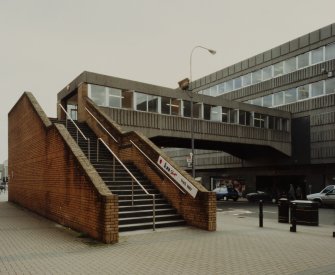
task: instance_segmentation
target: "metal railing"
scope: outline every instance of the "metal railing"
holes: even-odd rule
[[[109,147],[103,140],[102,138],[98,138],[97,141],[97,162],[99,162],[99,142],[101,142],[113,156],[113,180],[115,180],[115,160],[117,160],[128,174],[129,174],[132,180],[132,206],[134,206],[134,183],[135,181],[147,195],[152,196],[153,206],[153,230],[155,230],[155,224],[156,220],[155,213],[155,194],[150,194],[136,178],[129,170],[124,164]]]
[[[88,107],[85,107],[85,109],[89,114],[103,129],[116,143],[119,143],[115,137],[108,131],[96,117],[86,108]]]
[[[163,170],[150,158],[131,140],[130,141],[135,148],[152,164],[162,173],[167,176],[167,179],[171,182],[184,194],[185,194],[184,190],[183,190],[177,185],[173,179],[172,180],[169,174],[168,174]]]
[[[76,139],[77,145],[79,142],[79,134],[78,134],[79,132],[86,141],[87,141],[88,147],[88,158],[90,161],[90,139],[84,135],[84,134],[73,120],[71,117],[61,104],[59,104],[59,105],[62,111],[63,110],[66,115],[70,120],[76,128],[77,130],[76,135]],[[67,118],[65,119],[66,129],[68,128],[68,120]]]

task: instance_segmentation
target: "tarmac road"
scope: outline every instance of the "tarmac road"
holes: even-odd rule
[[[251,203],[246,200],[242,198],[236,202],[231,200],[227,201],[222,200],[217,202],[217,212],[225,212],[232,215],[243,217],[259,217],[259,203]],[[335,208],[319,208],[319,225],[335,225]],[[265,223],[267,219],[276,220],[278,219],[278,205],[271,203],[264,203],[263,208],[263,218]]]

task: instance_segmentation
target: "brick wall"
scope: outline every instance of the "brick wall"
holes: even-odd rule
[[[25,92],[10,112],[8,116],[9,122],[9,169],[10,173],[9,192],[9,201],[16,203],[63,225],[87,234],[106,243],[113,243],[118,241],[118,204],[117,197],[110,192],[63,125],[51,123],[42,110],[31,93]]]
[[[97,136],[102,137],[119,156],[124,161],[129,161],[134,163],[160,191],[165,197],[177,210],[183,217],[188,224],[205,230],[216,231],[216,195],[212,192],[208,192],[206,188],[192,178],[188,173],[183,170],[171,159],[148,139],[139,133],[135,132],[122,133],[120,126],[111,120],[112,119],[98,109],[92,101],[87,98],[85,103],[81,108],[87,107],[92,114],[97,118],[119,143],[119,144],[112,140],[95,120],[86,114],[82,118],[86,119],[87,123]],[[156,163],[160,155],[173,166],[175,170],[181,174],[198,189],[198,195],[194,198],[187,193],[183,194],[173,183],[152,164],[131,144],[131,140]]]

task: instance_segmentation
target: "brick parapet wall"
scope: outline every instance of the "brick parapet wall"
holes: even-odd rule
[[[177,210],[181,214],[188,224],[200,228],[211,231],[216,231],[216,198],[215,193],[209,191],[198,182],[193,179],[187,172],[183,170],[161,150],[148,139],[140,133],[134,132],[123,133],[121,127],[116,123],[107,115],[100,111],[90,99],[86,98],[86,107],[104,126],[113,136],[119,142],[117,143],[111,138],[93,118],[87,117],[87,123],[90,127],[99,137],[103,137],[111,147],[123,161],[133,162],[162,193],[165,197]],[[163,174],[149,161],[131,144],[131,140],[155,162],[157,162],[159,156],[162,156],[170,165],[190,182],[198,189],[198,195],[194,198],[187,193],[183,194],[169,179],[166,175]]]
[[[63,125],[57,124],[53,125],[42,110],[31,93],[24,93],[17,103],[9,113],[9,170],[11,175],[9,185],[9,201],[16,203],[50,219],[107,243],[113,243],[118,241],[118,203],[116,195],[111,194],[93,167]]]

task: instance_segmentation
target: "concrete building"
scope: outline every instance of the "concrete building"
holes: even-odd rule
[[[203,151],[199,152],[197,167],[199,176],[207,183],[211,182],[215,184],[226,180],[239,181],[247,184],[247,190],[261,189],[271,192],[277,189],[286,192],[291,182],[296,188],[299,184],[306,193],[319,191],[323,186],[335,183],[335,45],[335,24],[332,24],[254,56],[195,81],[191,87],[194,92],[237,102],[241,102],[291,113],[291,137],[292,153],[289,157],[279,160],[268,156],[262,160],[239,158],[221,153],[214,153]],[[180,165],[185,167],[185,163],[182,159],[183,152],[174,151],[173,154]],[[275,123],[259,117],[260,121],[265,124]],[[226,114],[222,108],[221,114],[224,118]],[[241,122],[245,124],[243,116]]]
[[[289,184],[302,187],[304,194],[316,191],[335,180],[335,23],[192,82],[187,90],[173,89],[84,71],[57,94],[57,119],[48,119],[31,93],[24,93],[9,114],[9,199],[61,223],[86,233],[105,242],[117,242],[119,231],[129,230],[130,220],[138,223],[156,216],[153,209],[149,216],[137,218],[122,215],[130,211],[121,212],[131,196],[134,201],[133,180],[137,181],[134,175],[139,174],[150,190],[159,190],[162,204],[164,197],[177,213],[169,216],[180,217],[187,223],[207,230],[216,230],[216,209],[215,194],[206,190],[221,184],[232,184],[242,192],[262,189],[275,195],[287,191]],[[196,176],[201,178],[202,186],[182,169],[190,170],[187,162],[191,146],[191,136],[194,137],[196,152]],[[119,182],[125,183],[124,174],[119,175],[120,180],[115,179],[115,158],[127,171],[127,190]],[[150,207],[155,207],[155,194],[145,191],[145,201],[152,200]],[[140,182],[138,192],[144,191]],[[68,126],[75,123],[70,118],[77,121],[78,125]],[[161,219],[161,227],[166,222]],[[180,223],[176,220],[170,224]]]
[[[88,83],[87,94],[99,107],[125,130],[136,130],[140,131],[165,150],[183,169],[190,170],[188,163],[190,150],[181,148],[190,148],[191,121],[190,116],[190,92],[194,98],[194,134],[196,153],[195,163],[196,169],[196,176],[201,178],[202,184],[210,190],[222,183],[232,183],[245,192],[259,190],[265,190],[273,193],[286,192],[290,184],[301,187],[305,193],[314,192],[329,184],[334,184],[335,144],[334,106],[335,96],[335,25],[332,24],[235,64],[190,83],[190,91],[172,89],[86,72],[78,77],[59,93],[58,98],[59,102],[72,101],[76,105],[77,99],[73,92],[80,82]],[[175,146],[179,149],[169,149]]]

